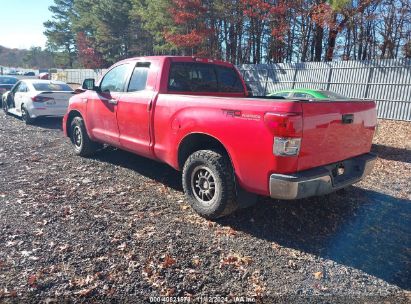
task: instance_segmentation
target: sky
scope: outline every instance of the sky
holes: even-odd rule
[[[55,2],[52,0],[0,0],[0,45],[10,48],[28,49],[32,46],[39,46],[45,48],[46,38],[43,33],[45,29],[44,28],[43,23],[51,18],[51,13],[47,8]]]

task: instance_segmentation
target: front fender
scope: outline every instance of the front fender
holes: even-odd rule
[[[82,93],[71,98],[70,97],[69,106],[67,112],[64,116],[63,119],[62,126],[64,134],[68,137],[70,136],[69,131],[69,126],[71,122],[71,121],[74,117],[79,116],[83,118],[86,128],[88,134],[91,139],[93,139],[89,129],[88,127],[87,118],[87,98],[83,98],[81,97]]]

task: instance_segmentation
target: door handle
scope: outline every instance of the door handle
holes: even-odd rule
[[[354,119],[354,115],[352,114],[345,114],[343,115],[342,116],[342,123],[345,124],[349,124],[353,123]]]
[[[117,105],[118,104],[118,100],[114,99],[109,99],[108,102],[110,104]]]

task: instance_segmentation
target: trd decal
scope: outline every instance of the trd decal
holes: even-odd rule
[[[238,118],[248,120],[261,120],[261,116],[257,114],[247,113],[242,113],[242,111],[238,110],[226,109],[222,109],[223,112],[226,117]]]
[[[228,109],[224,109],[222,110],[224,114],[228,117],[241,117],[242,113],[240,110],[232,110]]]

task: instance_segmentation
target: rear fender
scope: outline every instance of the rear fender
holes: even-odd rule
[[[244,156],[241,154],[244,153],[247,139],[239,146],[239,141],[243,141],[238,137],[240,132],[236,129],[241,123],[233,123],[232,119],[228,119],[222,113],[221,109],[210,108],[194,109],[187,108],[177,112],[171,121],[171,133],[170,137],[169,147],[177,147],[167,151],[165,156],[166,162],[176,169],[181,170],[183,165],[179,159],[179,150],[184,140],[196,134],[207,136],[219,143],[229,157],[235,173],[236,180],[241,187],[248,191],[265,193],[266,185],[259,185],[260,189],[256,189],[256,187],[251,185],[248,181],[253,179],[253,173],[248,172],[248,165],[244,163]],[[241,122],[247,125],[247,121]],[[207,145],[206,147],[200,149],[208,149]],[[269,152],[272,149],[270,144]]]

